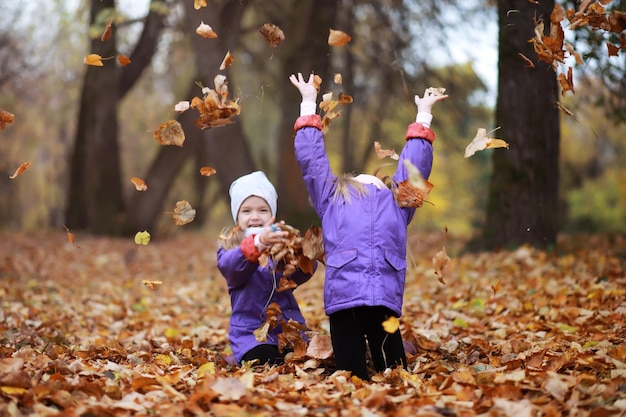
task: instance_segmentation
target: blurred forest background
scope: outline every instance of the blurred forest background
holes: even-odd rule
[[[554,159],[542,161],[557,184],[554,207],[520,201],[526,212],[546,210],[556,232],[626,232],[626,115],[623,104],[626,88],[624,35],[584,27],[565,31],[566,38],[584,58],[582,64],[567,56],[565,64],[574,68],[575,93],[561,94],[556,79],[558,72],[538,61],[530,42],[537,16],[547,19],[555,2],[510,1],[288,0],[207,0],[207,7],[194,7],[194,1],[80,0],[0,1],[0,108],[16,116],[0,134],[0,229],[29,232],[52,228],[108,235],[132,234],[143,229],[162,236],[179,232],[170,215],[177,201],[187,199],[197,211],[196,219],[185,227],[216,239],[218,230],[232,223],[226,204],[229,183],[235,178],[256,169],[264,170],[279,189],[279,218],[303,228],[315,222],[292,153],[293,124],[299,113],[299,97],[287,78],[290,73],[315,71],[323,77],[322,90],[352,95],[354,102],[341,108],[342,115],[332,122],[325,139],[336,173],[352,171],[393,173],[396,161],[377,159],[372,143],[401,152],[406,127],[414,118],[413,96],[429,86],[445,87],[451,98],[436,107],[433,128],[437,136],[430,202],[420,209],[411,227],[417,231],[442,231],[469,238],[510,219],[489,220],[488,202],[503,192],[493,188],[494,178],[504,179],[504,191],[519,178],[492,159],[527,154],[533,147],[514,136],[536,126],[535,119],[521,117],[527,109],[558,118],[558,126],[538,142],[556,142]],[[200,84],[213,88],[213,77],[226,74],[231,95],[239,100],[241,113],[232,125],[200,131],[193,123],[198,113],[192,109],[178,116],[173,105],[201,94]],[[168,119],[179,119],[188,138],[182,148],[159,145],[152,133]],[[464,159],[464,151],[479,128],[496,129],[491,135],[509,142],[512,148],[484,150]],[[506,96],[507,85],[528,90],[536,73],[555,86],[548,100],[535,103],[531,97]],[[525,56],[537,64],[531,73],[515,50],[503,47],[503,33],[508,28],[524,27],[516,36]],[[282,28],[286,40],[272,48],[258,31],[268,21]],[[500,62],[494,62],[493,79],[478,71],[489,52],[497,48],[500,35]],[[329,28],[341,30],[353,38],[342,48],[327,46]],[[111,58],[101,67],[86,66],[82,59],[92,52]],[[211,26],[219,38],[206,40],[195,33],[201,22]],[[232,65],[221,72],[219,66],[228,50],[235,57]],[[26,160],[33,165],[14,180],[8,177]],[[108,19],[112,20],[113,36],[105,42],[100,39]],[[148,191],[136,191],[129,178],[144,178]],[[201,166],[214,166],[218,174],[205,178],[197,172]],[[502,125],[508,115],[518,117],[520,129]],[[607,56],[607,41],[622,47],[617,56]],[[607,10],[625,10],[623,0],[606,3]],[[503,70],[523,72],[525,77],[505,79]],[[123,68],[116,58],[120,52],[133,60]],[[558,110],[554,99],[558,99],[573,115]],[[336,72],[343,75],[342,85],[332,83]],[[562,2],[564,8],[577,9],[578,3]],[[505,112],[507,102],[522,106]],[[526,192],[531,195],[534,184],[528,182]]]

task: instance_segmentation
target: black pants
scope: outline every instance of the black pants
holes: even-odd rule
[[[338,311],[329,316],[331,339],[337,368],[350,371],[362,379],[369,380],[369,374],[367,369],[366,352],[368,344],[376,372],[380,372],[388,368],[400,365],[406,368],[407,362],[400,330],[392,334],[386,333],[381,323],[391,316],[397,316],[390,309],[380,306],[360,307]]]
[[[276,365],[284,363],[284,356],[280,352],[276,345],[266,344],[261,344],[248,351],[242,358],[245,362],[257,359],[259,364],[261,365],[265,364]]]

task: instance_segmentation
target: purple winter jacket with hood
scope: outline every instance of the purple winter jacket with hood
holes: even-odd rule
[[[278,345],[278,335],[282,330],[280,325],[268,332],[267,342],[257,342],[253,332],[260,327],[266,319],[266,307],[274,301],[280,306],[285,321],[293,320],[301,324],[305,324],[305,320],[300,310],[292,289],[279,292],[274,289],[278,287],[282,272],[271,270],[272,264],[262,268],[257,261],[260,254],[254,245],[254,234],[243,240],[240,246],[228,250],[220,246],[217,252],[217,267],[226,279],[228,290],[231,300],[232,313],[230,318],[229,333],[229,340],[235,361],[239,363],[248,351],[261,344],[269,344]],[[298,270],[288,277],[299,285],[310,279],[312,275]]]
[[[400,208],[394,198],[392,191],[386,187],[379,189],[376,185],[366,184],[366,196],[358,196],[352,189],[350,201],[334,197],[337,176],[333,174],[325,150],[320,117],[316,115],[300,116],[295,123],[295,153],[314,208],[321,221],[326,259],[326,271],[324,289],[325,314],[329,315],[340,310],[363,306],[384,306],[401,316],[406,270],[407,227],[415,212],[415,208]],[[408,174],[403,160],[407,159],[419,169],[424,179],[428,179],[432,166],[434,132],[420,123],[412,123],[407,130],[406,143],[400,156],[397,169],[393,179],[397,184],[408,179]]]

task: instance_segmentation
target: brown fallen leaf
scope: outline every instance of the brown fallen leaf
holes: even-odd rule
[[[203,176],[211,176],[215,174],[216,174],[216,170],[213,168],[209,166],[205,166],[200,168],[200,174]]]
[[[136,177],[131,177],[130,180],[131,182],[135,187],[137,191],[145,191],[147,190],[147,186],[145,182],[141,179]]]
[[[223,59],[223,60],[219,68],[221,70],[223,70],[227,68],[234,62],[234,58],[231,53],[232,52],[228,51]]]
[[[437,275],[438,279],[441,284],[446,285],[444,276],[446,271],[449,266],[450,258],[447,254],[444,246],[440,251],[436,253],[432,260],[433,265],[435,269],[435,274]]]
[[[339,30],[329,29],[328,46],[343,46],[351,41],[351,37],[345,33]]]
[[[378,159],[382,159],[388,157],[394,160],[399,160],[399,156],[394,149],[386,150],[388,149],[382,149],[381,144],[375,140],[374,144],[374,148]]]
[[[172,145],[182,147],[184,143],[185,139],[185,134],[181,124],[176,120],[172,119],[160,125],[158,129],[153,133],[154,138],[163,145]]]
[[[14,115],[11,113],[7,111],[0,109],[0,130],[2,130],[7,126],[5,125],[13,123],[14,119]]]
[[[112,34],[112,30],[111,27],[112,23],[112,19],[110,18],[109,18],[106,23],[105,27],[100,39],[101,39],[102,42],[104,42],[109,39]]]
[[[118,56],[118,61],[122,67],[124,67],[128,65],[132,62],[130,58],[126,57],[124,54],[120,53]]]
[[[218,38],[218,35],[213,30],[210,25],[203,23],[205,22],[200,22],[202,23],[196,28],[196,33],[202,37],[208,39]]]
[[[270,47],[274,48],[278,46],[285,38],[284,32],[277,26],[272,23],[264,23],[259,30],[260,33],[265,39],[268,43]]]
[[[26,162],[19,166],[18,169],[8,178],[13,179],[15,178],[25,171],[25,170],[31,166],[31,162]]]
[[[182,200],[177,202],[174,210],[173,217],[176,225],[181,226],[189,223],[193,221],[196,214],[196,210],[192,208],[188,201]]]
[[[142,280],[142,284],[149,288],[149,289],[154,290],[159,286],[163,284],[163,281],[157,280]]]

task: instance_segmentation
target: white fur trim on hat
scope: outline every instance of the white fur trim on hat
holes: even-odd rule
[[[276,215],[277,201],[277,193],[273,185],[262,171],[256,171],[243,176],[234,181],[231,185],[229,191],[231,202],[231,212],[234,222],[237,223],[237,215],[241,205],[249,196],[257,196],[262,198],[266,201],[270,208],[273,217]]]

